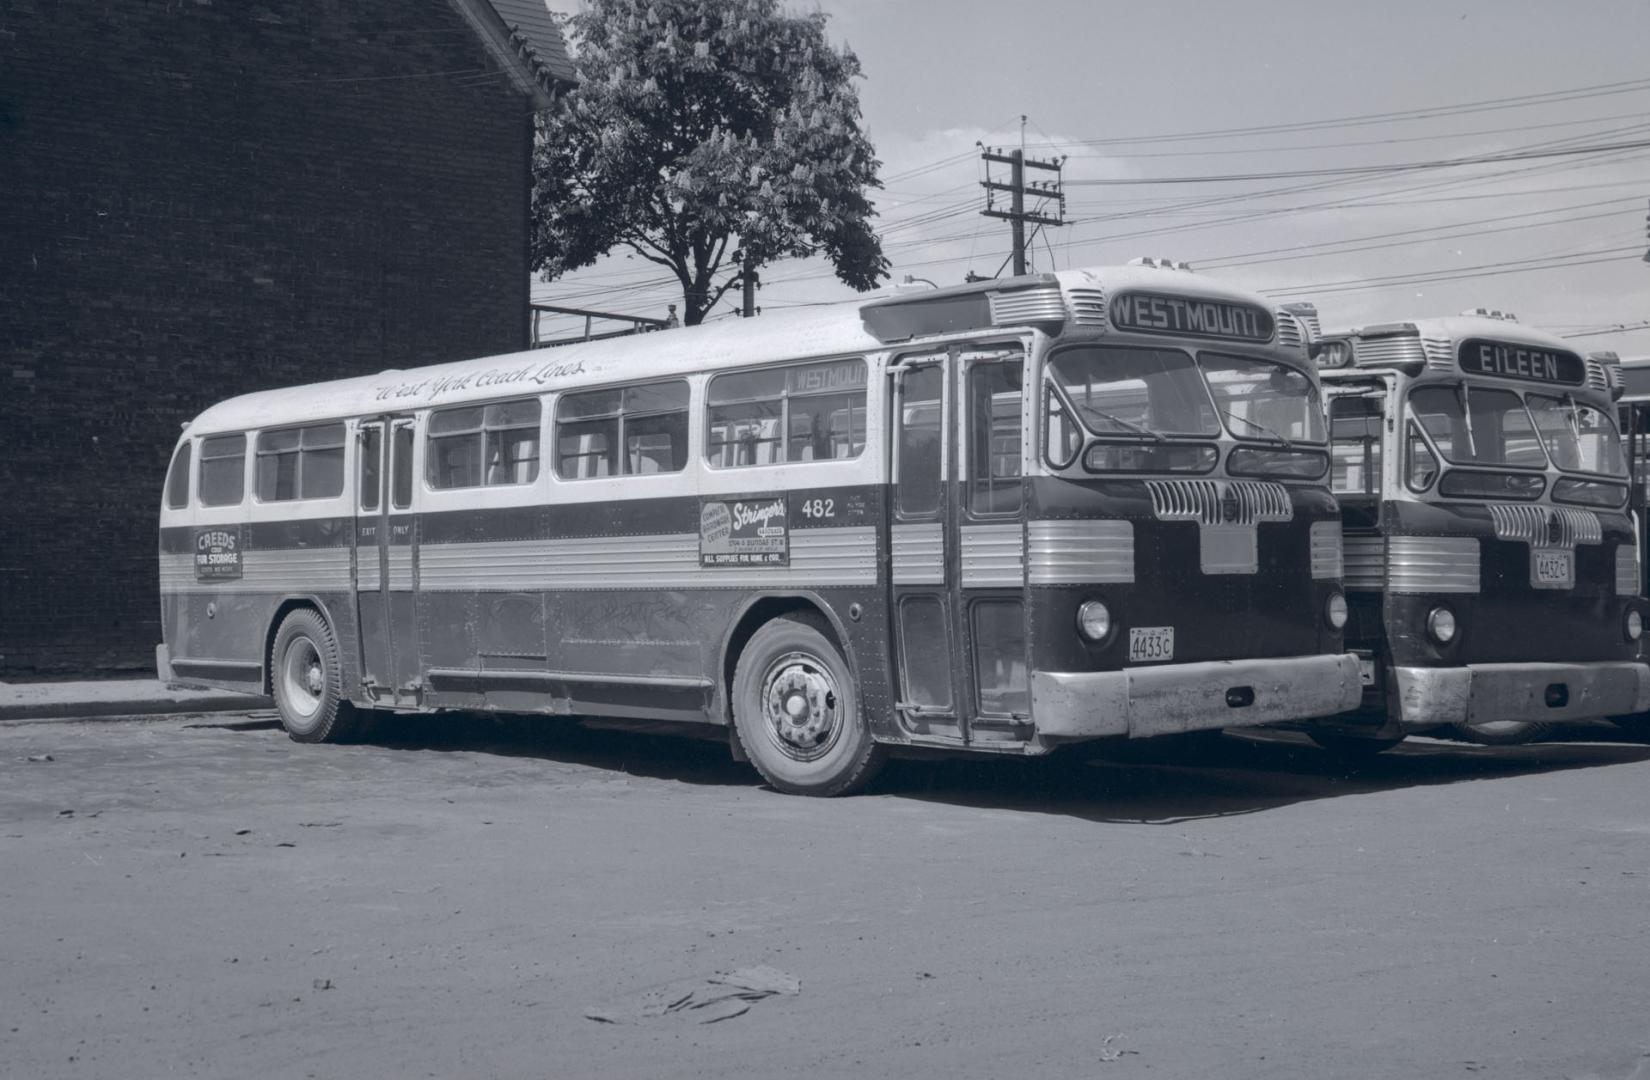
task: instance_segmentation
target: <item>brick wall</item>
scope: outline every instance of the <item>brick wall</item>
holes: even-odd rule
[[[0,675],[109,671],[150,666],[160,632],[154,558],[160,485],[181,423],[212,402],[247,391],[516,349],[526,344],[528,107],[447,0],[0,0]]]

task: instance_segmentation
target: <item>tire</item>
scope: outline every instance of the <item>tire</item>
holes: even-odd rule
[[[1380,737],[1353,735],[1338,731],[1308,731],[1308,737],[1321,748],[1343,760],[1351,762],[1366,760],[1395,747],[1405,739],[1403,735]]]
[[[336,638],[325,620],[312,609],[297,609],[288,614],[280,626],[271,650],[270,665],[271,687],[282,725],[293,740],[306,743],[341,742],[353,737],[359,728],[356,710],[343,696],[341,669]]]
[[[1470,742],[1491,746],[1505,746],[1518,745],[1538,741],[1551,733],[1556,726],[1552,722],[1503,720],[1472,724],[1452,724],[1449,729],[1454,737]]]
[[[733,684],[734,733],[745,755],[773,788],[784,793],[827,797],[845,795],[863,789],[883,763],[886,749],[873,741],[860,710],[850,668],[817,616],[798,614],[778,617],[759,628],[740,653]]]

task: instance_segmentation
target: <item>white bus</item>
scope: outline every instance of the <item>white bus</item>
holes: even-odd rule
[[[891,748],[918,746],[1035,755],[1076,740],[1271,723],[1339,713],[1359,700],[1357,659],[1342,651],[1341,550],[1316,380],[1298,325],[1257,298],[1160,263],[1036,276],[254,394],[217,404],[189,423],[174,456],[161,507],[162,678],[172,683],[269,691],[294,739],[347,738],[364,711],[475,710],[666,719],[728,725],[731,745],[781,791],[833,795],[860,787]]]
[[[1372,752],[1395,744],[1408,734],[1444,728],[1481,743],[1530,741],[1558,721],[1634,713],[1650,707],[1650,669],[1643,664],[1643,602],[1629,501],[1628,468],[1615,418],[1619,385],[1613,367],[1575,353],[1564,340],[1482,309],[1458,316],[1388,323],[1327,335],[1315,346],[1330,407],[1334,488],[1343,508],[1351,623],[1347,638],[1366,663],[1366,695],[1361,709],[1313,735]]]

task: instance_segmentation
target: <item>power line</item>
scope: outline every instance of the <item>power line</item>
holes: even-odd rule
[[[1160,143],[1212,138],[1232,138],[1258,134],[1307,131],[1425,119],[1602,97],[1650,89],[1650,79],[1635,79],[1545,92],[1446,105],[1316,120],[1185,132],[1163,135],[1076,139],[1070,143],[1088,146]]]
[[[1341,176],[1397,173],[1484,164],[1495,164],[1518,161],[1650,148],[1650,140],[1635,141],[1533,151],[1502,152],[1456,158],[1376,165],[1294,170],[1259,173],[1141,178],[1102,178],[1066,181],[1070,186],[1130,186],[1168,184],[1194,184],[1286,179],[1322,176]]]

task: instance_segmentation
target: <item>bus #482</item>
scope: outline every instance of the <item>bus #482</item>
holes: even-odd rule
[[[1317,381],[1298,322],[1257,298],[1157,261],[1037,275],[854,303],[246,395],[209,408],[189,424],[176,450],[161,506],[162,677],[172,682],[272,692],[291,736],[315,742],[348,736],[367,714],[453,709],[640,718],[728,725],[731,745],[781,791],[830,795],[860,788],[887,753],[902,746],[1037,755],[1069,742],[1300,720],[1341,712],[1359,702],[1358,659],[1342,650],[1341,540]]]
[[[1447,728],[1476,742],[1527,742],[1554,721],[1640,712],[1650,705],[1650,670],[1642,662],[1643,609],[1634,532],[1627,514],[1628,474],[1615,418],[1618,383],[1612,368],[1573,352],[1563,340],[1482,310],[1465,315],[1377,325],[1325,336],[1314,345],[1329,406],[1334,486],[1344,516],[1351,645],[1366,664],[1363,707],[1313,736],[1372,751],[1394,744],[1408,733]]]

